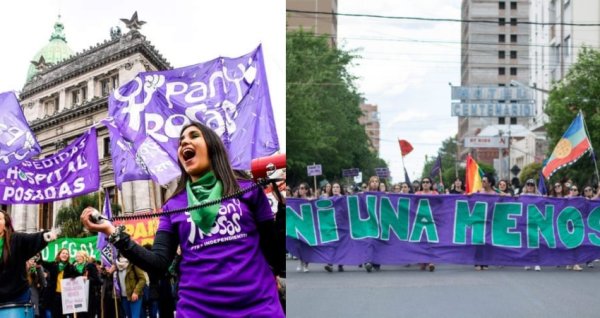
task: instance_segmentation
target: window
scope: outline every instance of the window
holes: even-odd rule
[[[517,124],[517,118],[515,117],[510,117],[510,124],[513,125]]]
[[[506,19],[502,18],[499,18],[498,21],[498,25],[502,26],[506,24]]]
[[[71,106],[75,106],[75,105],[79,104],[79,90],[76,89],[71,92]]]
[[[118,75],[114,75],[111,77],[112,87],[113,91],[114,89],[118,88],[119,84],[119,82]]]
[[[517,10],[517,2],[511,2],[510,5],[511,10]]]
[[[87,86],[86,88],[85,86],[81,88],[81,99],[82,103],[85,103],[87,100]]]
[[[39,205],[39,219],[38,217],[39,222],[38,223],[39,229],[52,229],[53,225],[53,204],[51,201],[50,203],[46,203],[42,204]]]
[[[499,51],[498,54],[498,58],[501,59],[505,59],[505,51]]]
[[[511,34],[510,37],[510,42],[512,43],[516,43],[517,41],[517,35],[515,34]]]
[[[517,68],[515,67],[511,67],[510,70],[510,75],[517,75]]]
[[[49,116],[53,115],[57,110],[58,106],[58,97],[57,97],[46,100],[43,104],[44,106],[44,115]]]
[[[499,43],[505,43],[506,41],[506,39],[505,34],[499,34]]]
[[[109,79],[105,79],[101,80],[101,96],[107,96],[109,93]]]
[[[499,83],[498,86],[500,87],[504,87],[507,85],[503,83]]]
[[[517,19],[515,18],[511,18],[510,21],[510,25],[512,26],[516,26],[517,24]]]
[[[498,124],[503,125],[505,124],[505,117],[499,117],[498,120]]]
[[[517,57],[517,51],[510,51],[510,58],[512,59],[516,59]]]
[[[504,10],[506,6],[506,3],[504,2],[499,2],[499,8],[500,10]]]
[[[505,68],[503,67],[499,67],[498,70],[498,75],[505,75]]]
[[[106,137],[103,139],[104,157],[105,158],[110,157],[111,153],[110,148],[110,137]]]

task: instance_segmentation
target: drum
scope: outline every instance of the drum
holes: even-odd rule
[[[34,318],[34,309],[31,303],[25,304],[13,304],[10,303],[6,304],[0,304],[0,317],[5,318]]]

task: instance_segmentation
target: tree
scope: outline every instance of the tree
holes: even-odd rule
[[[600,146],[600,134],[594,133],[600,130],[600,52],[584,47],[580,52],[576,63],[572,65],[564,79],[554,85],[549,94],[548,103],[545,112],[551,120],[546,125],[549,142],[549,151],[552,151],[579,111],[583,112],[585,122],[590,133],[590,140],[594,148]],[[597,183],[595,176],[594,165],[590,157],[586,155],[571,167],[562,169],[552,176],[552,180],[563,180],[570,178],[574,180],[576,184],[581,185]]]
[[[287,159],[287,179],[290,184],[295,184],[308,179],[306,166],[315,163],[322,165],[323,177],[332,180],[341,179],[341,169],[359,168],[365,176],[374,174],[374,167],[387,167],[386,163],[378,157],[376,153],[369,148],[369,141],[364,128],[358,123],[358,119],[362,114],[359,106],[361,98],[353,83],[355,77],[348,73],[347,68],[357,56],[353,53],[330,47],[327,36],[319,36],[300,30],[287,33],[286,50],[286,77],[287,81],[286,98],[286,125],[288,154]]]
[[[60,208],[57,214],[56,220],[56,224],[61,230],[60,237],[75,237],[77,238],[90,236],[93,234],[83,230],[84,229],[80,219],[81,212],[86,208],[91,206],[98,210],[98,193],[90,194],[73,198],[71,205]],[[116,204],[111,204],[111,207],[113,215],[117,215],[120,213],[121,209],[120,205]]]

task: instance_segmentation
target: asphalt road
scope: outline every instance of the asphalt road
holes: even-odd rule
[[[542,272],[526,271],[521,267],[492,267],[484,271],[475,271],[472,266],[438,264],[434,272],[420,271],[418,266],[383,266],[381,271],[369,273],[356,266],[345,266],[345,271],[329,273],[325,271],[322,264],[309,264],[309,273],[297,272],[298,260],[287,260],[287,317],[434,317],[438,318],[453,317],[465,318],[472,317],[600,317],[600,263],[594,263],[595,269],[584,268],[581,272],[568,271],[564,268],[542,267]]]

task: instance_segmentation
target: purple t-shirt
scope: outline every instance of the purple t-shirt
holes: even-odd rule
[[[204,234],[193,222],[189,213],[177,213],[161,217],[158,231],[165,231],[178,234],[182,252],[177,310],[178,317],[284,317],[278,297],[275,278],[259,246],[259,234],[257,230],[257,224],[274,218],[267,199],[263,191],[259,187],[238,198],[227,200],[222,203],[214,225],[209,234]],[[183,191],[166,202],[163,210],[172,210],[188,206],[187,193]],[[250,181],[239,180],[240,187],[244,188],[250,185]]]

